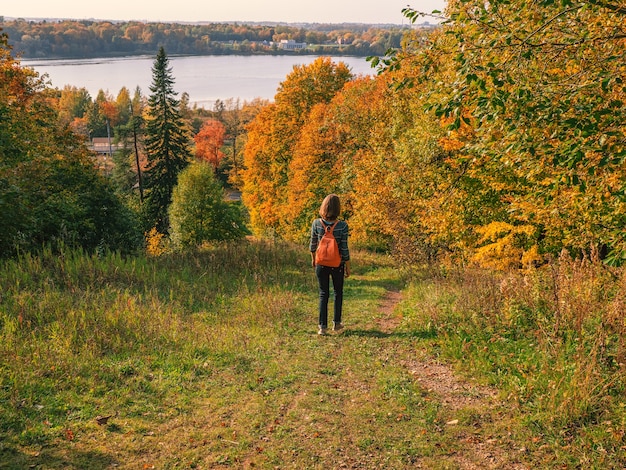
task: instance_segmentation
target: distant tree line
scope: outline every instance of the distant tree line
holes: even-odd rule
[[[407,27],[398,26],[346,24],[338,25],[319,24],[301,25],[230,24],[222,23],[196,24],[96,21],[91,20],[29,21],[21,19],[6,21],[0,16],[0,26],[7,35],[15,53],[24,58],[78,58],[129,55],[153,54],[162,46],[171,54],[209,55],[224,54],[323,54],[364,56],[384,54],[389,48],[399,48]],[[282,39],[308,44],[306,48],[295,51],[284,51],[278,45]]]

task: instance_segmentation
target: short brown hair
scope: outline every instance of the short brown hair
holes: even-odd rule
[[[341,209],[340,198],[335,194],[331,194],[326,196],[322,202],[320,207],[319,214],[323,219],[330,221],[336,220],[339,217]]]

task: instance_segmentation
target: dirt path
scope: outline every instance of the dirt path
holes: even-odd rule
[[[474,433],[459,433],[457,437],[461,451],[451,458],[458,469],[506,469],[521,470],[531,468],[519,461],[525,449],[513,449],[506,436],[485,435],[480,422],[481,418],[492,419],[488,417],[499,414],[497,410],[503,406],[497,399],[497,391],[491,388],[470,383],[456,375],[451,367],[436,360],[425,349],[418,352],[419,358],[404,359],[401,363],[424,391],[437,400],[452,418],[446,423],[446,427],[452,428],[460,422],[452,417],[457,413],[473,413],[477,418]],[[402,299],[402,293],[395,291],[388,291],[381,303],[376,322],[383,333],[392,334],[402,322],[402,315],[396,312],[396,307]],[[417,468],[427,468],[418,464]]]

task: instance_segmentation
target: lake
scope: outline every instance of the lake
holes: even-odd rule
[[[292,70],[295,65],[309,64],[315,60],[317,56],[244,56],[224,55],[220,56],[169,56],[174,82],[174,88],[179,98],[184,91],[190,95],[190,102],[206,108],[212,108],[215,101],[236,98],[247,101],[257,98],[273,100],[279,85]],[[66,84],[86,89],[94,99],[101,88],[116,97],[122,87],[126,86],[133,96],[135,88],[139,86],[146,97],[150,94],[149,87],[152,82],[153,55],[118,58],[27,60],[21,60],[22,65],[34,68],[39,74],[47,74],[53,87],[62,89]],[[374,71],[364,57],[330,57],[335,63],[344,62],[355,75],[374,75]]]

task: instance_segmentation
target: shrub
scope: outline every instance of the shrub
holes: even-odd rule
[[[175,247],[186,248],[200,245],[205,242],[212,241],[220,241],[240,239],[248,233],[245,227],[244,220],[240,207],[236,204],[227,202],[224,197],[224,191],[219,181],[215,177],[210,165],[203,162],[196,162],[181,172],[179,176],[178,183],[173,192],[172,203],[169,210],[171,240]]]

